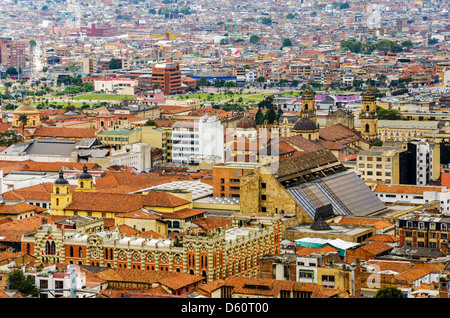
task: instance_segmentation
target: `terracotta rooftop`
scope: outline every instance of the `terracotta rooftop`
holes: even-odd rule
[[[35,137],[54,137],[59,138],[57,137],[64,138],[96,138],[96,129],[86,128],[77,128],[57,127],[53,127],[39,126],[35,131],[33,135]]]
[[[21,242],[22,235],[33,233],[36,228],[40,227],[44,223],[43,219],[45,218],[48,224],[53,223],[56,221],[61,220],[67,218],[67,216],[63,216],[47,215],[39,214],[30,217],[10,222],[4,224],[0,224],[0,241],[11,242]]]
[[[148,195],[112,193],[92,192],[76,192],[73,194],[72,201],[65,209],[69,210],[96,211],[103,211],[119,213],[123,213],[135,211],[143,207],[164,207],[175,208],[189,203],[190,202],[168,193],[151,191]]]
[[[428,191],[441,192],[444,188],[445,187],[423,186],[404,185],[390,184],[392,185],[384,184],[378,184],[374,187],[373,192],[377,193],[397,193],[418,194],[423,195],[423,191]]]
[[[20,203],[11,205],[7,205],[4,203],[0,204],[0,215],[16,215],[21,214],[27,212],[31,212],[40,213],[47,210],[47,209],[33,205],[25,203],[26,202],[22,202]]]

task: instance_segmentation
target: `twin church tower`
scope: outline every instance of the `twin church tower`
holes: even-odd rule
[[[369,80],[368,88],[362,97],[362,106],[359,115],[361,136],[365,139],[371,142],[378,139],[378,124],[376,100],[376,92],[372,87]],[[315,100],[315,92],[311,89],[309,81],[302,95],[301,106],[301,117],[294,125],[293,132],[298,134],[303,135],[303,132],[313,133],[316,129],[318,134]]]

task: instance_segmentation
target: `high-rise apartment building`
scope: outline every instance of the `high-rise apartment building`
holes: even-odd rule
[[[17,69],[26,67],[26,54],[28,47],[29,49],[29,44],[25,41],[13,41],[4,39],[0,39],[0,61],[3,68],[13,67]]]
[[[187,164],[190,157],[193,156],[214,156],[220,158],[223,162],[224,154],[224,128],[217,116],[206,116],[201,117],[198,121],[184,121],[176,122],[172,127],[172,160],[174,163]]]
[[[152,69],[152,80],[153,84],[159,86],[158,88],[162,90],[166,96],[167,95],[181,93],[181,73],[179,63],[176,63],[169,59],[166,63],[159,63],[154,65]]]

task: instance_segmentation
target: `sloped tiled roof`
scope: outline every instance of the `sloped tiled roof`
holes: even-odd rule
[[[96,129],[86,128],[77,128],[57,127],[53,127],[39,126],[35,131],[33,135],[35,137],[42,137],[77,138],[96,138]]]
[[[33,205],[25,203],[26,202],[21,202],[21,203],[10,205],[0,204],[0,215],[16,215],[27,212],[31,212],[32,211],[36,213],[39,213],[47,210],[47,209]]]
[[[143,207],[168,207],[172,208],[184,205],[190,202],[170,194],[162,192],[151,191],[148,195],[113,193],[89,192],[75,192],[72,197],[72,202],[65,208],[69,210],[96,211],[102,211],[119,213],[123,213],[135,211]]]

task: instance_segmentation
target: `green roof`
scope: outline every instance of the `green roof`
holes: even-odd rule
[[[117,130],[104,130],[97,134],[102,135],[131,135],[134,131],[138,131],[137,130],[123,129],[119,129]]]

